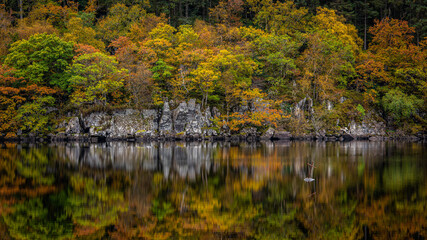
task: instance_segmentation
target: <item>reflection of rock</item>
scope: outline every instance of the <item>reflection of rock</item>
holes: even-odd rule
[[[87,143],[67,143],[58,145],[58,151],[53,151],[56,159],[69,159],[70,166],[80,169],[85,166],[100,169],[113,169],[129,171],[137,171],[142,170],[162,173],[165,179],[171,179],[182,178],[190,180],[198,180],[202,174],[220,171],[232,171],[246,177],[258,180],[264,179],[270,176],[280,177],[294,176],[299,179],[296,183],[301,182],[306,178],[314,178],[321,183],[326,177],[342,183],[353,174],[357,174],[356,168],[362,164],[367,168],[377,167],[376,162],[381,161],[387,153],[387,148],[390,143],[380,142],[357,141],[349,142],[313,142],[265,141],[260,143],[246,142],[233,143],[227,142],[188,142],[136,143],[118,142],[91,144]],[[314,176],[307,163],[315,164],[316,168]],[[356,171],[341,171],[341,167],[352,167]]]
[[[173,142],[153,143],[108,142],[95,144],[81,143],[77,143],[65,144],[64,152],[70,163],[76,166],[81,165],[85,165],[94,168],[107,168],[120,169],[128,171],[132,171],[140,168],[150,171],[162,170],[163,174],[166,179],[175,174],[182,178],[188,178],[193,181],[201,172],[201,169],[210,169],[211,165],[212,149],[215,143],[200,143],[196,142],[188,143],[177,143]]]
[[[166,179],[169,177],[170,169],[172,164],[173,152],[172,144],[170,143],[160,143],[159,146],[159,159],[162,165],[163,170],[163,174]]]

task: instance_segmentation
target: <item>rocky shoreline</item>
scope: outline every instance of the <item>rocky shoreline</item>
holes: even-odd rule
[[[250,127],[242,129],[238,134],[229,134],[226,130],[216,128],[212,122],[212,118],[220,115],[219,111],[215,108],[202,111],[200,106],[193,98],[187,102],[180,103],[175,109],[171,110],[167,101],[161,110],[138,110],[132,109],[118,110],[111,113],[101,112],[95,112],[85,116],[71,116],[56,126],[55,134],[49,134],[45,136],[37,136],[36,134],[20,135],[16,138],[0,139],[2,141],[43,142],[65,142],[69,141],[84,142],[127,141],[133,141],[137,142],[150,141],[250,141],[248,142],[275,140],[283,141],[298,140],[337,141],[365,140],[376,141],[396,140],[413,141],[427,140],[427,136],[423,134],[415,135],[394,134],[387,133],[385,123],[372,121],[359,123],[351,122],[348,127],[342,129],[338,134],[327,134],[323,131],[299,136],[295,136],[286,131],[269,128],[264,132],[259,132],[256,128]]]

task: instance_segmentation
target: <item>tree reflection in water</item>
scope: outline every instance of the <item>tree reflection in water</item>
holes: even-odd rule
[[[222,239],[227,238],[242,239],[364,239],[422,239],[427,237],[427,169],[425,143],[366,142],[279,142],[245,143],[208,142],[197,143],[102,143],[98,144],[70,143],[46,145],[28,145],[4,144],[0,150],[0,231],[5,233],[3,238],[24,239],[46,238],[61,239],[140,239]]]

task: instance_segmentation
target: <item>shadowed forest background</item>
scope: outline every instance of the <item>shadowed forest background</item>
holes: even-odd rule
[[[427,92],[426,73],[426,20],[427,4],[426,0],[406,1],[369,0],[359,1],[299,1],[243,0],[217,1],[213,0],[161,1],[135,0],[119,1],[111,0],[49,1],[3,0],[0,9],[0,131],[3,137],[14,137],[18,134],[44,134],[55,131],[55,127],[68,113],[79,114],[125,108],[160,108],[166,100],[176,104],[194,97],[203,108],[216,107],[222,114],[214,119],[215,127],[226,128],[232,133],[249,126],[264,130],[269,126],[290,131],[295,135],[324,129],[331,134],[353,122],[360,122],[367,119],[385,122],[389,131],[404,134],[417,134],[427,129],[425,117]],[[291,115],[293,105],[304,98],[312,98],[314,105],[310,122]],[[247,106],[261,105],[264,111],[252,111]]]

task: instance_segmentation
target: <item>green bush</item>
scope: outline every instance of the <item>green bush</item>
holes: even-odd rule
[[[356,108],[356,110],[360,113],[362,117],[364,117],[366,113],[365,114],[365,110],[359,103]]]
[[[403,120],[409,119],[423,103],[423,101],[419,99],[412,95],[409,96],[402,92],[398,89],[393,89],[388,92],[385,95],[382,99],[382,104],[385,112],[389,116],[397,123],[401,122]]]

